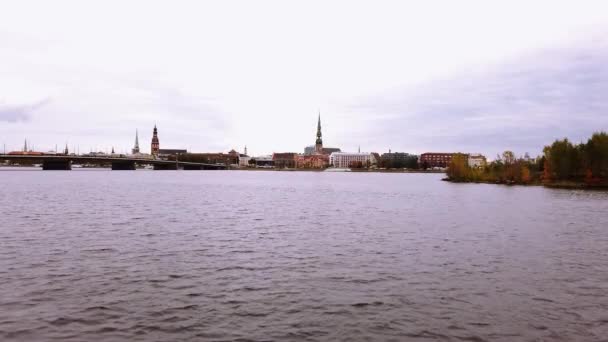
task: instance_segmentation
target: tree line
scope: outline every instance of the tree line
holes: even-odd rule
[[[575,145],[567,139],[557,140],[543,149],[543,155],[536,158],[531,158],[527,155],[517,158],[512,151],[506,151],[492,162],[477,168],[469,166],[467,156],[462,154],[454,155],[446,171],[448,180],[459,182],[482,182],[512,184],[552,184],[569,183],[582,184],[592,186],[608,186],[608,135],[604,132],[593,133],[589,140]]]

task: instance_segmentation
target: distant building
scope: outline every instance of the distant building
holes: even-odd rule
[[[478,154],[470,154],[468,157],[468,163],[469,167],[476,168],[482,167],[486,165],[487,161],[486,157],[481,154],[477,153]]]
[[[304,155],[313,155],[315,151],[315,146],[313,145],[309,146],[306,146],[304,150]]]
[[[452,160],[453,156],[458,154],[466,157],[468,161],[469,167],[480,167],[486,164],[486,157],[480,154],[456,153],[425,153],[420,156],[419,164],[421,167],[432,168],[437,167],[444,168],[448,167]]]
[[[323,155],[329,155],[334,152],[341,152],[341,150],[340,148],[336,148],[328,147],[330,148],[323,147],[322,152]],[[315,154],[315,147],[316,146],[313,145],[305,147],[304,151],[304,155],[311,155]]]
[[[27,139],[25,139],[24,144],[23,150],[21,151],[12,151],[7,154],[10,155],[21,155],[36,156],[40,156],[45,154],[42,152],[35,152],[31,146],[28,149],[28,144]]]
[[[420,157],[419,162],[419,166],[423,168],[447,168],[449,165],[454,155],[458,154],[456,153],[423,153]],[[486,157],[478,153],[476,154],[458,153],[465,156],[468,161],[468,165],[475,168],[484,166],[487,161]]]
[[[166,157],[179,155],[188,153],[186,149],[159,149],[158,152],[158,156],[161,157]]]
[[[344,168],[365,167],[369,167],[377,163],[377,161],[372,153],[355,153],[337,152],[333,152],[329,157],[329,164],[336,168]]]
[[[297,168],[312,169],[323,169],[329,167],[329,156],[325,154],[313,154],[311,155],[298,155],[297,160]]]
[[[455,153],[424,153],[420,155],[419,164],[422,168],[446,168],[451,161]]]
[[[328,155],[330,155],[335,152],[341,152],[341,149],[339,148],[328,148],[324,147],[322,150],[322,154],[330,156]]]
[[[250,165],[249,163],[252,158],[246,155],[243,154],[239,156],[239,160],[238,161],[239,167],[249,167]]]
[[[272,157],[273,162],[275,168],[296,168],[298,155],[297,153],[290,152],[288,153],[274,153]]]
[[[181,153],[178,155],[172,155],[168,156],[168,160],[174,160],[177,158],[183,162],[190,162],[211,164],[224,165],[234,165],[238,164],[238,156],[234,156],[229,154],[221,153]]]
[[[265,156],[261,156],[251,158],[255,161],[255,165],[256,167],[265,168],[270,168],[274,167],[274,165],[273,156],[269,155]]]
[[[379,153],[373,152],[371,153],[373,158],[376,162],[376,167],[381,161],[381,157]]]
[[[151,143],[151,152],[152,156],[157,157],[158,157],[159,153],[159,142],[158,133],[156,125],[155,124],[153,131],[153,135]]]
[[[239,165],[239,159],[241,155],[240,153],[233,149],[228,152],[228,155],[230,159],[230,165],[234,167],[238,167]]]
[[[43,152],[27,151],[28,152],[20,151],[12,151],[7,154],[9,155],[18,155],[37,156],[41,156],[45,154]]]
[[[381,167],[386,168],[416,168],[418,163],[418,156],[407,153],[401,152],[389,152],[390,153],[385,153],[380,157],[380,161]]]
[[[250,166],[249,163],[251,159],[252,158],[248,156],[248,151],[247,146],[245,146],[243,154],[239,154],[238,159],[238,166],[241,167],[248,167]]]

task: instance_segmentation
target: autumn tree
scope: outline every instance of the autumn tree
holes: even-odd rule
[[[468,164],[468,155],[458,153],[453,155],[446,171],[448,178],[453,180],[460,181],[467,180],[470,175],[470,168]]]

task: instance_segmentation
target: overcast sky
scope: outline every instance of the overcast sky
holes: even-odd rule
[[[400,151],[412,152],[441,151],[481,152],[491,157],[506,149],[536,155],[555,138],[567,137],[578,142],[597,130],[608,130],[608,2],[602,1],[286,1],[26,1],[0,1],[0,140],[9,150],[20,149],[25,138],[39,150],[53,149],[55,145],[79,146],[82,153],[92,149],[123,152],[132,148],[135,130],[139,128],[142,150],[148,153],[153,125],[158,125],[161,148],[185,148],[197,152],[240,150],[247,144],[252,155],[301,150],[315,141],[317,113],[321,111],[325,145],[349,151]]]

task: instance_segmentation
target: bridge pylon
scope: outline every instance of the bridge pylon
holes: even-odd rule
[[[54,160],[44,160],[42,166],[43,170],[71,170],[72,161],[68,159],[65,160],[61,159],[56,159]]]

